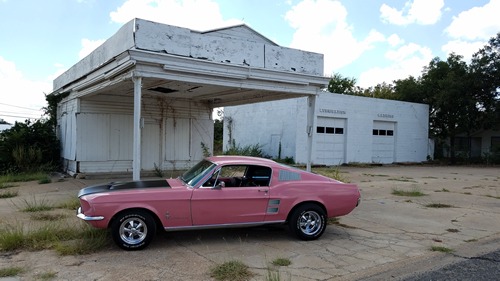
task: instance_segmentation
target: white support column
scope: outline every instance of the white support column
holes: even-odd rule
[[[312,158],[313,144],[314,126],[316,99],[316,95],[310,95],[308,97],[307,120],[307,126],[306,131],[308,135],[307,144],[307,171],[311,172],[311,164]]]
[[[136,181],[140,180],[141,162],[141,113],[142,81],[142,77],[134,77],[132,78],[134,85],[134,126],[133,130],[134,134],[133,145],[133,180]]]

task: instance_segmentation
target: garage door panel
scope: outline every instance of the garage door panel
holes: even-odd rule
[[[315,145],[316,159],[314,162],[318,164],[331,165],[336,165],[344,163],[345,147],[346,119],[325,117],[318,117],[315,138]]]
[[[377,163],[393,163],[395,155],[395,139],[394,134],[395,126],[395,122],[374,121],[373,127],[372,140],[372,162]]]

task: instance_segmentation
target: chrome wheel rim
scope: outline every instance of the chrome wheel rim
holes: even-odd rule
[[[120,229],[120,237],[125,243],[133,245],[138,244],[145,240],[148,232],[147,225],[142,219],[138,218],[129,218],[122,222]]]
[[[320,215],[316,212],[314,211],[306,211],[300,216],[298,224],[302,232],[307,235],[311,236],[316,234],[321,230],[322,224],[322,219]]]

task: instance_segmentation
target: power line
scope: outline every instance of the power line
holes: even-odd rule
[[[13,105],[2,103],[0,103],[2,105],[4,105],[18,108],[30,110],[37,111],[41,110],[40,109],[36,109],[24,107]]]
[[[42,117],[30,117],[22,116],[10,115],[6,115],[2,114],[1,116],[0,114],[0,117],[12,117],[17,118],[32,119],[39,119]]]

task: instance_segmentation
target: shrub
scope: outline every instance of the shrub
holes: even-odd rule
[[[263,157],[262,147],[263,146],[259,144],[249,145],[241,147],[240,145],[236,145],[234,141],[233,142],[229,148],[223,153],[226,155],[239,155],[246,156]]]
[[[222,264],[216,266],[211,269],[211,277],[217,280],[227,280],[238,281],[249,280],[253,274],[249,271],[248,266],[239,261],[229,261]]]
[[[60,146],[55,133],[54,127],[48,120],[42,119],[34,122],[26,119],[25,123],[16,122],[14,126],[7,130],[0,132],[0,173],[4,174],[8,172],[32,172],[41,169],[38,167],[53,167],[52,163],[58,163],[60,152]]]

